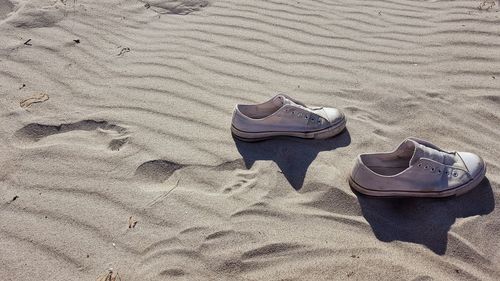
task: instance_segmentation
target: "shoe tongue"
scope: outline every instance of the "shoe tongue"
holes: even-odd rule
[[[273,103],[278,106],[280,107],[284,105],[292,104],[296,104],[285,96],[283,95],[278,95],[273,98]]]
[[[414,165],[419,159],[424,158],[430,159],[442,164],[451,165],[455,162],[453,156],[449,154],[421,144],[413,140],[407,140],[406,143],[407,148],[410,149],[413,147],[414,152],[410,160],[410,165]]]
[[[410,160],[410,165],[414,165],[420,158],[424,157],[428,154],[430,154],[427,150],[426,152],[426,147],[412,140],[408,140],[406,143],[407,147],[413,147],[413,154]]]

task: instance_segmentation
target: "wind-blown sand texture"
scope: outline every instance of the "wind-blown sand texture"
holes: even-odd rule
[[[124,280],[500,280],[500,271],[500,165],[500,6],[473,0],[456,1],[308,0],[177,1],[159,0],[0,0],[0,280],[95,280],[112,268]],[[474,191],[454,199],[376,199],[353,193],[346,181],[357,153],[391,150],[407,136],[421,137],[449,150],[470,151],[482,155],[488,166],[487,178]],[[333,139],[318,141],[282,139],[249,144],[233,140],[229,128],[234,104],[264,102],[278,91],[310,104],[342,108],[348,118],[348,130]],[[21,109],[19,101],[43,92],[51,99]],[[132,228],[129,219],[137,222]]]

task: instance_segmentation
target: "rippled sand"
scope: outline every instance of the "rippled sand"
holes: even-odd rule
[[[500,214],[496,205],[500,197],[500,3],[469,0],[459,1],[303,0],[298,1],[150,0],[0,0],[0,280],[94,280],[111,268],[125,280],[500,280]],[[488,164],[487,179],[475,190],[456,199],[375,199],[353,193],[346,181],[357,153],[392,150],[407,135],[426,139],[446,149],[479,153]],[[339,107],[348,115],[348,130],[333,139],[321,141],[282,139],[250,144],[233,141],[229,128],[234,104],[265,101],[277,92],[284,92],[308,104]]]

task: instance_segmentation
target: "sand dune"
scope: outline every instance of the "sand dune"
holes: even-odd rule
[[[498,239],[500,216],[496,204],[500,198],[500,18],[499,2],[466,0],[461,1],[305,0],[295,1],[157,0],[0,0],[0,280],[94,280],[109,268],[127,280],[500,280],[500,245]],[[450,150],[466,150],[482,155],[488,166],[487,178],[477,189],[456,199],[375,199],[353,193],[346,180],[357,153],[390,150],[406,136],[422,137]],[[233,140],[229,128],[233,106],[239,102],[262,102],[279,91],[312,105],[336,106],[348,115],[348,130],[336,138],[320,141],[282,139],[250,144]],[[46,95],[51,98],[21,108],[20,101]],[[127,227],[130,216],[138,223],[132,228]]]

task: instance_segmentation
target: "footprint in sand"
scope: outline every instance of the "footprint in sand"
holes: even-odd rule
[[[168,1],[162,0],[142,0],[141,2],[145,3],[146,7],[148,7],[160,14],[169,14],[186,15],[199,10],[209,5],[209,1],[205,0],[166,0]]]
[[[229,196],[242,193],[249,192],[257,186],[257,172],[246,168],[242,159],[238,159],[233,161],[228,161],[218,165],[189,165],[179,164],[171,161],[158,159],[145,162],[138,167],[135,172],[135,177],[138,181],[153,183],[163,183],[169,181],[172,176],[176,174],[175,178],[171,182],[175,187],[180,180],[183,186],[189,186],[190,188],[203,190],[213,193],[223,193]]]
[[[138,178],[143,180],[148,181],[159,183],[166,181],[175,171],[181,168],[185,167],[185,165],[178,164],[167,160],[153,160],[144,163],[139,166],[136,170],[135,174]]]
[[[16,27],[25,28],[36,28],[52,26],[63,19],[67,13],[66,14],[67,5],[65,1],[30,0],[25,1],[0,0],[0,21],[7,19],[6,21]],[[10,13],[15,10],[17,11],[14,13]]]
[[[17,131],[14,135],[18,140],[27,143],[32,143],[41,141],[43,139],[53,135],[60,135],[72,133],[76,133],[79,131],[89,132],[94,131],[100,136],[108,138],[112,138],[108,145],[108,149],[115,151],[119,150],[127,143],[129,138],[126,129],[120,126],[109,123],[106,121],[85,120],[74,123],[56,125],[47,125],[36,123],[29,124]]]
[[[14,7],[14,5],[11,1],[7,0],[0,0],[0,21],[1,21],[7,17],[9,13],[13,11]]]
[[[166,181],[176,170],[183,168],[187,168],[191,178],[195,179],[199,177],[206,178],[204,177],[209,175],[207,173],[213,174],[217,179],[219,174],[225,172],[232,172],[236,170],[246,170],[242,159],[238,159],[233,161],[228,161],[215,166],[207,165],[189,165],[179,164],[168,160],[156,159],[158,160],[153,160],[142,163],[135,171],[135,176],[141,180],[159,183]]]
[[[244,169],[239,169],[234,171],[234,176],[230,180],[223,188],[223,193],[229,194],[239,192],[244,192],[253,188],[254,188],[257,182],[256,177],[256,172]]]

